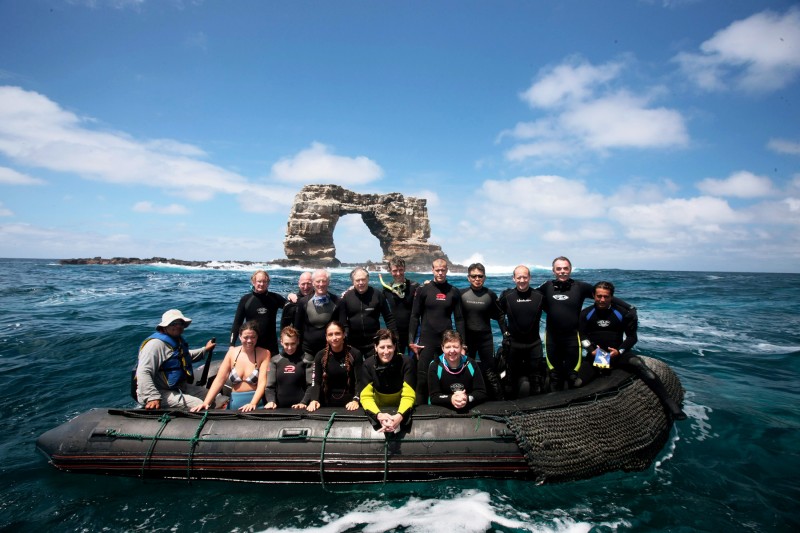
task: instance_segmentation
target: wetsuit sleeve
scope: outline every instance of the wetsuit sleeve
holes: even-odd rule
[[[623,326],[625,334],[625,338],[619,349],[622,352],[626,352],[633,348],[638,340],[638,336],[637,332],[638,328],[638,317],[635,308],[631,308],[623,318]]]
[[[307,364],[307,384],[308,384],[305,395],[302,402],[307,405],[312,401],[320,401],[320,393],[321,389],[320,384],[322,377],[322,358],[324,350],[318,353],[311,362],[308,358],[310,354],[304,354],[304,360]]]
[[[235,346],[238,336],[239,330],[245,319],[245,308],[246,300],[250,295],[246,293],[240,300],[236,310],[231,329],[230,346]]]
[[[386,328],[394,332],[397,337],[398,335],[398,330],[396,322],[388,300],[382,292],[376,291],[379,299],[381,312],[385,322]]]
[[[407,421],[407,415],[414,407],[416,397],[414,388],[406,381],[404,381],[401,393],[401,399],[397,412],[403,416],[404,422]]]
[[[439,363],[435,359],[428,368],[428,372],[429,404],[438,405],[453,408],[450,399],[451,394],[446,392],[442,391],[438,375],[438,369]]]
[[[466,339],[466,333],[465,322],[463,313],[462,309],[461,294],[458,289],[454,289],[454,302],[453,313],[456,331],[458,332],[462,339]]]
[[[469,395],[472,396],[472,400],[467,407],[472,407],[487,400],[488,396],[482,374],[476,363],[470,362],[473,368],[472,380],[473,388]]]
[[[264,395],[265,403],[276,402],[277,373],[278,363],[282,357],[276,356],[271,359],[269,367],[269,371],[267,377],[267,381]]]
[[[350,322],[348,319],[348,307],[347,303],[348,297],[350,290],[348,290],[341,299],[336,306],[333,316],[335,316],[337,321],[344,326],[345,332],[345,338],[350,338]]]
[[[351,347],[351,352],[354,358],[354,377],[356,381],[354,389],[355,393],[354,401],[358,401],[359,399],[360,392],[366,385],[364,381],[364,374],[363,369],[364,361],[363,357],[359,351]]]
[[[410,344],[415,344],[417,341],[417,331],[420,324],[421,313],[424,306],[424,291],[422,285],[415,291],[409,323],[408,340]]]
[[[294,326],[297,330],[299,334],[298,342],[299,342],[298,346],[301,350],[303,345],[304,329],[305,323],[307,318],[306,313],[307,297],[303,297],[298,301],[295,309]]]
[[[500,305],[500,300],[498,296],[492,291],[490,293],[491,297],[490,308],[490,318],[494,319],[497,323],[502,335],[505,336],[506,330],[505,318],[505,314],[503,310]]]

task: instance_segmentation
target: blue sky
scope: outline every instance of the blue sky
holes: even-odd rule
[[[295,194],[307,183],[335,183],[361,193],[397,192],[427,199],[433,240],[457,263],[479,260],[501,269],[518,264],[545,265],[562,253],[585,268],[800,272],[800,9],[795,2],[682,0],[610,2],[447,1],[433,2],[316,1],[22,0],[0,2],[0,257],[166,256],[185,259],[262,261],[282,257],[288,213]],[[380,259],[380,247],[357,215],[342,217],[334,234],[340,260]]]

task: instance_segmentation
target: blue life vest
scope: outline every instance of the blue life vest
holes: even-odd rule
[[[622,313],[615,308],[612,307],[611,309],[616,317],[621,322],[623,321],[623,317]],[[593,307],[586,317],[587,321],[588,319],[589,321],[594,314],[597,308]]]
[[[173,348],[173,353],[161,366],[159,370],[167,383],[170,390],[177,390],[181,382],[185,380],[189,383],[193,383],[193,368],[188,345],[185,340],[181,337],[179,343],[169,336],[160,332],[155,332],[143,342],[142,347],[147,342],[153,339],[161,340]]]

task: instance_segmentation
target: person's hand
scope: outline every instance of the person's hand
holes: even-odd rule
[[[292,409],[306,409],[307,407],[308,406],[304,403],[298,403],[291,406]]]
[[[617,357],[621,354],[620,353],[618,349],[614,348],[610,348],[607,350],[610,355],[612,358]]]
[[[411,342],[408,346],[414,353],[417,357],[418,359],[419,353],[420,351],[425,348],[425,346],[412,343]]]
[[[357,400],[353,400],[349,402],[345,405],[346,410],[351,411],[355,410],[359,408],[359,403]]]
[[[254,410],[257,408],[257,404],[247,403],[239,408],[239,411],[244,412],[249,412]]]
[[[287,300],[291,303],[295,303],[298,301],[298,297],[297,294],[293,293],[289,293],[287,296]]]
[[[214,342],[211,340],[210,340],[206,343],[205,347],[205,351],[208,352],[212,350],[216,347],[216,342]]]
[[[277,408],[277,406],[276,402],[267,402],[265,406],[264,405],[264,409],[273,409]]]
[[[160,408],[161,400],[159,399],[154,399],[156,400],[151,400],[146,403],[144,407],[146,409],[158,409]]]
[[[202,410],[207,410],[210,408],[209,404],[203,403],[202,405],[198,406],[195,407],[190,410],[192,412],[198,412]]]
[[[403,419],[402,415],[398,413],[394,415],[390,415],[386,413],[379,413],[377,418],[381,423],[382,427],[377,431],[381,433],[393,433],[399,430],[399,426]]]
[[[320,408],[320,402],[313,400],[308,405],[306,409],[310,412],[313,412]]]
[[[457,409],[461,409],[467,406],[468,401],[468,397],[466,391],[458,391],[454,393],[451,397],[451,402],[453,406]]]

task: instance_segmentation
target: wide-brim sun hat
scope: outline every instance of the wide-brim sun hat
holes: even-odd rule
[[[173,322],[177,320],[181,320],[188,326],[193,320],[183,315],[182,311],[175,309],[171,309],[163,313],[161,322],[157,325],[160,327],[167,327]]]

